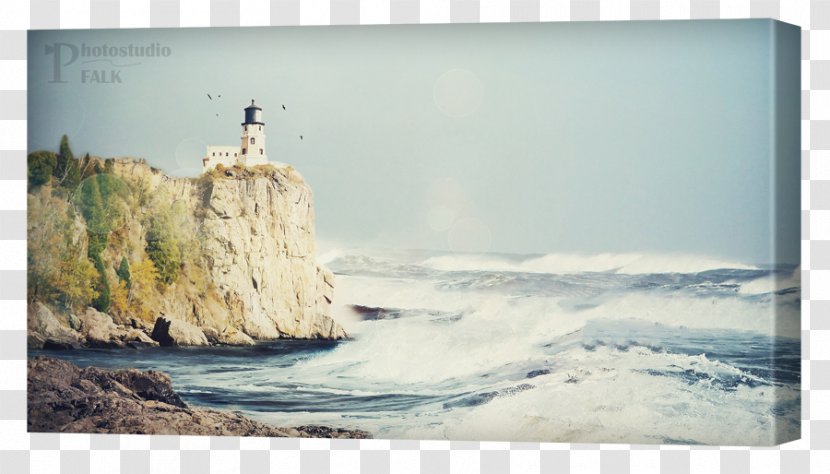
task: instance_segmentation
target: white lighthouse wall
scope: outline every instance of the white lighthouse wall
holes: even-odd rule
[[[264,125],[256,124],[244,124],[241,139],[241,148],[247,152],[242,155],[242,161],[247,166],[254,166],[268,163],[265,145],[265,140]],[[254,143],[250,143],[253,137]]]
[[[210,145],[207,148],[206,155],[203,159],[203,172],[215,168],[218,164],[222,164],[225,167],[230,167],[236,164],[239,157],[240,151],[239,147],[234,146]]]

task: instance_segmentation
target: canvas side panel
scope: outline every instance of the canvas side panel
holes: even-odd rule
[[[773,261],[776,265],[796,263],[800,261],[801,246],[800,229],[800,178],[801,174],[800,143],[801,114],[800,85],[800,28],[783,22],[770,20],[772,57],[772,115],[771,119],[772,183],[773,215],[772,230],[772,249]],[[781,444],[795,439],[780,434],[788,431],[776,429],[773,444]],[[785,321],[780,313],[775,316],[776,334],[782,334],[781,325],[794,323]],[[776,389],[776,397],[783,403],[785,396],[781,389]],[[773,303],[776,311],[780,308],[778,295],[773,295]],[[800,412],[800,400],[795,400],[798,404]],[[801,272],[800,266],[794,271]]]

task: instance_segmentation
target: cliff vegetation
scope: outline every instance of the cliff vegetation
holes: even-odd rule
[[[284,337],[311,338],[342,338],[346,333],[329,315],[335,277],[314,260],[313,210],[310,190],[295,169],[270,167],[217,169],[194,179],[170,177],[139,159],[102,159],[91,155],[75,158],[65,135],[60,142],[58,152],[36,151],[28,155],[28,270],[30,346],[154,344],[252,344],[254,340]],[[111,340],[94,342],[89,338],[90,325],[109,328]]]

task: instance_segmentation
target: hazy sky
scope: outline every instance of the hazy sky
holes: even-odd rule
[[[652,22],[216,29],[120,30],[34,32],[29,37],[29,149],[56,149],[61,134],[68,133],[75,154],[142,157],[171,174],[196,176],[207,144],[238,145],[244,108],[253,97],[263,109],[269,159],[290,163],[302,173],[314,190],[318,237],[328,245],[494,251],[518,253],[579,252],[676,252],[726,258],[748,263],[770,263],[775,259],[770,244],[775,226],[782,242],[777,261],[798,262],[798,106],[778,106],[787,136],[781,143],[795,143],[790,171],[780,183],[785,195],[778,222],[771,220],[772,201],[773,33],[770,21]],[[169,46],[169,57],[94,57],[96,46]],[[79,56],[60,70],[60,83],[55,83],[54,56],[46,47],[63,42],[77,48]],[[798,70],[779,75],[777,86],[799,100]],[[798,34],[777,37],[795,56],[799,55]],[[72,46],[59,46],[61,64],[71,61]],[[110,80],[114,68],[121,84],[89,83],[96,79]]]

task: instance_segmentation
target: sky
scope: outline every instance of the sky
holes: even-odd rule
[[[317,237],[324,245],[518,253],[671,253],[722,258],[745,263],[797,263],[799,259],[799,37],[795,29],[778,29],[768,20],[580,23],[47,31],[29,32],[29,149],[56,149],[61,135],[67,134],[75,154],[141,158],[175,176],[198,176],[206,145],[238,145],[244,108],[254,99],[263,108],[268,158],[293,165],[314,189]],[[139,47],[154,52],[151,57],[135,56]]]

